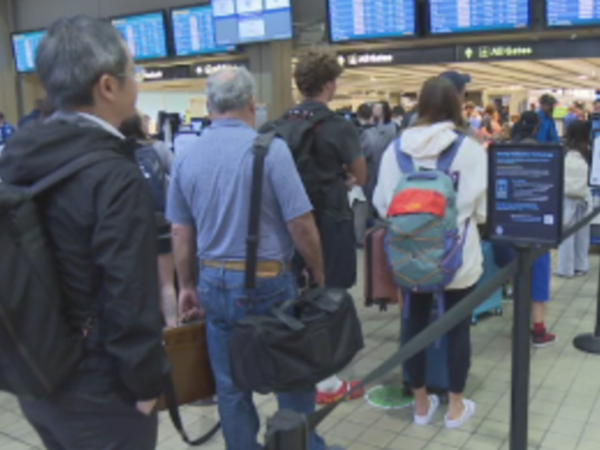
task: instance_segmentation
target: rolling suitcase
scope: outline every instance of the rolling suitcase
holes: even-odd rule
[[[386,227],[385,223],[378,223],[366,233],[364,249],[365,249],[364,278],[364,293],[366,306],[378,305],[382,311],[386,310],[388,304],[395,304],[399,303],[399,292],[394,282],[392,271],[390,267],[385,249],[385,243]]]
[[[498,316],[501,316],[503,312],[502,303],[503,300],[502,289],[499,289],[486,301],[473,311],[472,320],[473,325],[477,324],[480,316],[487,313],[492,313]],[[484,271],[479,283],[480,284],[484,283],[491,278],[498,272],[499,268],[496,264],[493,251],[493,247],[491,243],[484,240],[481,245],[484,261]]]

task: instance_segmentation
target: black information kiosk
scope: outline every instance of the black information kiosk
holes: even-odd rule
[[[530,145],[509,144],[505,145],[493,145],[489,152],[489,160],[488,218],[490,225],[491,240],[507,242],[522,246],[533,245],[558,246],[562,235],[562,223],[564,188],[564,151],[559,145]]]
[[[488,218],[491,240],[499,245],[513,244],[517,250],[518,269],[516,279],[514,314],[514,331],[512,355],[512,384],[510,449],[527,449],[530,364],[531,280],[531,266],[535,249],[539,247],[556,247],[560,242],[562,234],[562,224],[564,172],[564,150],[558,145],[537,145],[508,144],[504,145],[492,145],[489,150]]]

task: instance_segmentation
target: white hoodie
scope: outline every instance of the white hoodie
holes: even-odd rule
[[[459,178],[457,197],[458,219],[458,229],[462,235],[467,219],[471,219],[463,254],[463,264],[448,289],[462,289],[470,287],[478,282],[483,272],[483,260],[480,239],[477,224],[486,223],[487,211],[487,152],[474,138],[466,137],[461,146],[451,167],[451,172],[458,172]],[[429,126],[420,126],[407,129],[401,136],[401,149],[412,156],[416,167],[431,169],[435,168],[439,154],[450,146],[456,139],[455,126],[450,122],[444,122]],[[396,157],[395,143],[391,143],[383,156],[377,185],[375,189],[373,203],[381,217],[387,217],[387,212],[393,198],[394,191],[402,176]]]

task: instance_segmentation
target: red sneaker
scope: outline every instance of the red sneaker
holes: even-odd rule
[[[349,382],[344,380],[343,383],[339,390],[333,393],[329,393],[321,392],[317,391],[317,395],[316,402],[319,405],[326,405],[334,403],[340,400],[349,392],[361,382],[357,381]],[[364,387],[352,393],[352,394],[348,400],[355,400],[363,397],[365,393]]]
[[[544,348],[555,344],[557,340],[557,336],[548,332],[549,331],[545,330],[541,333],[532,332],[532,343],[534,348]]]

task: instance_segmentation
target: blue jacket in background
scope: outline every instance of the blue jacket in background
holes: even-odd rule
[[[548,117],[541,109],[538,113],[540,118],[540,126],[537,137],[537,141],[541,143],[560,143],[560,137],[559,137],[554,119],[552,117]]]
[[[8,122],[4,122],[0,127],[0,144],[5,144],[11,136],[15,133],[16,129],[10,124]]]

